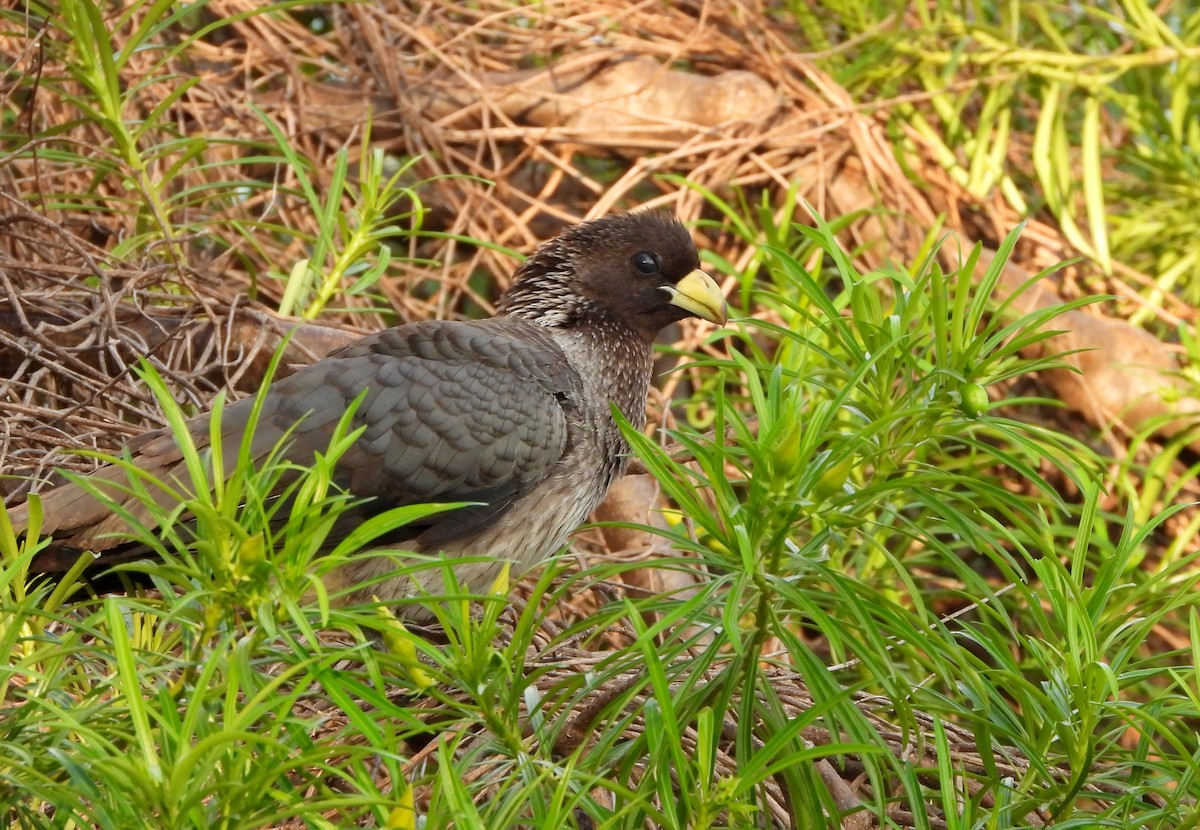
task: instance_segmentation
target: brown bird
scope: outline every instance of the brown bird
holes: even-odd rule
[[[266,392],[250,453],[259,460],[287,435],[284,458],[305,466],[328,447],[334,427],[360,392],[366,394],[353,416],[353,428],[366,428],[335,466],[335,483],[366,503],[354,509],[358,521],[396,506],[437,502],[478,502],[400,529],[386,540],[402,550],[487,558],[455,568],[458,579],[470,591],[486,591],[507,559],[516,575],[560,548],[627,468],[629,449],[610,413],[613,403],[632,424],[642,427],[652,370],[652,342],[664,327],[691,315],[722,324],[726,318],[725,300],[717,284],[699,268],[697,249],[681,223],[656,212],[643,212],[604,218],[574,226],[536,251],[518,270],[493,319],[475,321],[428,321],[401,325],[364,338],[272,384]],[[44,572],[68,568],[84,550],[96,552],[100,563],[131,558],[126,521],[74,483],[43,493],[44,532],[55,538],[33,567]],[[172,433],[160,429],[137,438],[127,446],[135,466],[166,482],[177,479],[186,487],[191,481]],[[434,595],[442,589],[439,568],[382,579],[350,598],[412,596],[412,578]],[[141,521],[152,521],[149,511],[121,489],[129,481],[125,469],[109,464],[89,478]],[[235,458],[254,402],[247,398],[223,409],[221,445],[224,458]],[[353,586],[382,576],[390,560],[369,556],[356,558],[335,573],[338,586]],[[189,421],[190,434],[200,448],[210,444],[209,415]],[[9,509],[19,535],[29,522],[24,505]],[[427,616],[418,606],[403,610],[408,617]]]

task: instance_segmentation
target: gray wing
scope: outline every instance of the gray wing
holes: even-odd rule
[[[504,318],[470,323],[443,321],[410,324],[369,336],[273,384],[267,393],[251,447],[252,456],[260,460],[291,431],[283,457],[302,465],[311,464],[315,452],[327,450],[335,426],[357,395],[366,392],[353,417],[352,428],[366,427],[334,469],[337,482],[358,497],[373,499],[364,511],[375,513],[394,506],[428,502],[471,501],[485,504],[432,518],[433,524],[418,528],[432,545],[469,533],[500,513],[550,475],[569,446],[571,413],[581,393],[581,380],[543,328],[523,321]],[[123,528],[123,522],[73,484],[44,494],[45,532],[54,532],[57,540],[75,548],[103,549],[116,543],[101,536]],[[155,432],[138,438],[129,447],[137,465],[159,477],[187,479],[181,456],[170,433]],[[222,417],[222,448],[227,468],[233,464],[254,402],[247,399],[226,407]],[[209,418],[206,414],[189,424],[197,444],[208,442]],[[104,467],[92,480],[125,482],[124,472]]]

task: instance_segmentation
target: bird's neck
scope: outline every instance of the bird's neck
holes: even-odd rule
[[[534,269],[529,261],[499,303],[496,315],[525,320],[549,330],[589,389],[592,399],[615,403],[629,421],[640,428],[644,424],[646,400],[652,369],[652,333],[640,332],[623,319],[597,303],[567,288],[563,271],[569,264],[555,260],[545,254]]]
[[[567,288],[567,280],[570,274],[569,263],[555,260],[539,251],[537,267],[533,267],[534,259],[529,260],[519,271],[514,282],[500,299],[497,309],[498,315],[521,318],[552,328],[574,325],[577,318],[585,311],[586,301],[576,293]]]
[[[586,324],[558,328],[554,336],[596,400],[615,403],[629,422],[640,429],[645,423],[646,400],[652,373],[653,355],[651,343],[635,332],[626,324],[610,316],[592,317]]]

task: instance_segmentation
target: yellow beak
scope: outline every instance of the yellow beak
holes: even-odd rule
[[[693,315],[722,326],[727,320],[727,309],[726,300],[718,284],[702,270],[697,269],[684,276],[675,286],[666,286],[665,290],[671,294],[671,303]]]

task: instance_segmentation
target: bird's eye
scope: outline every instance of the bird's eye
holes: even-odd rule
[[[655,255],[649,252],[644,251],[636,254],[632,257],[632,263],[635,269],[640,273],[647,276],[655,274],[660,271],[660,266],[658,260]]]

